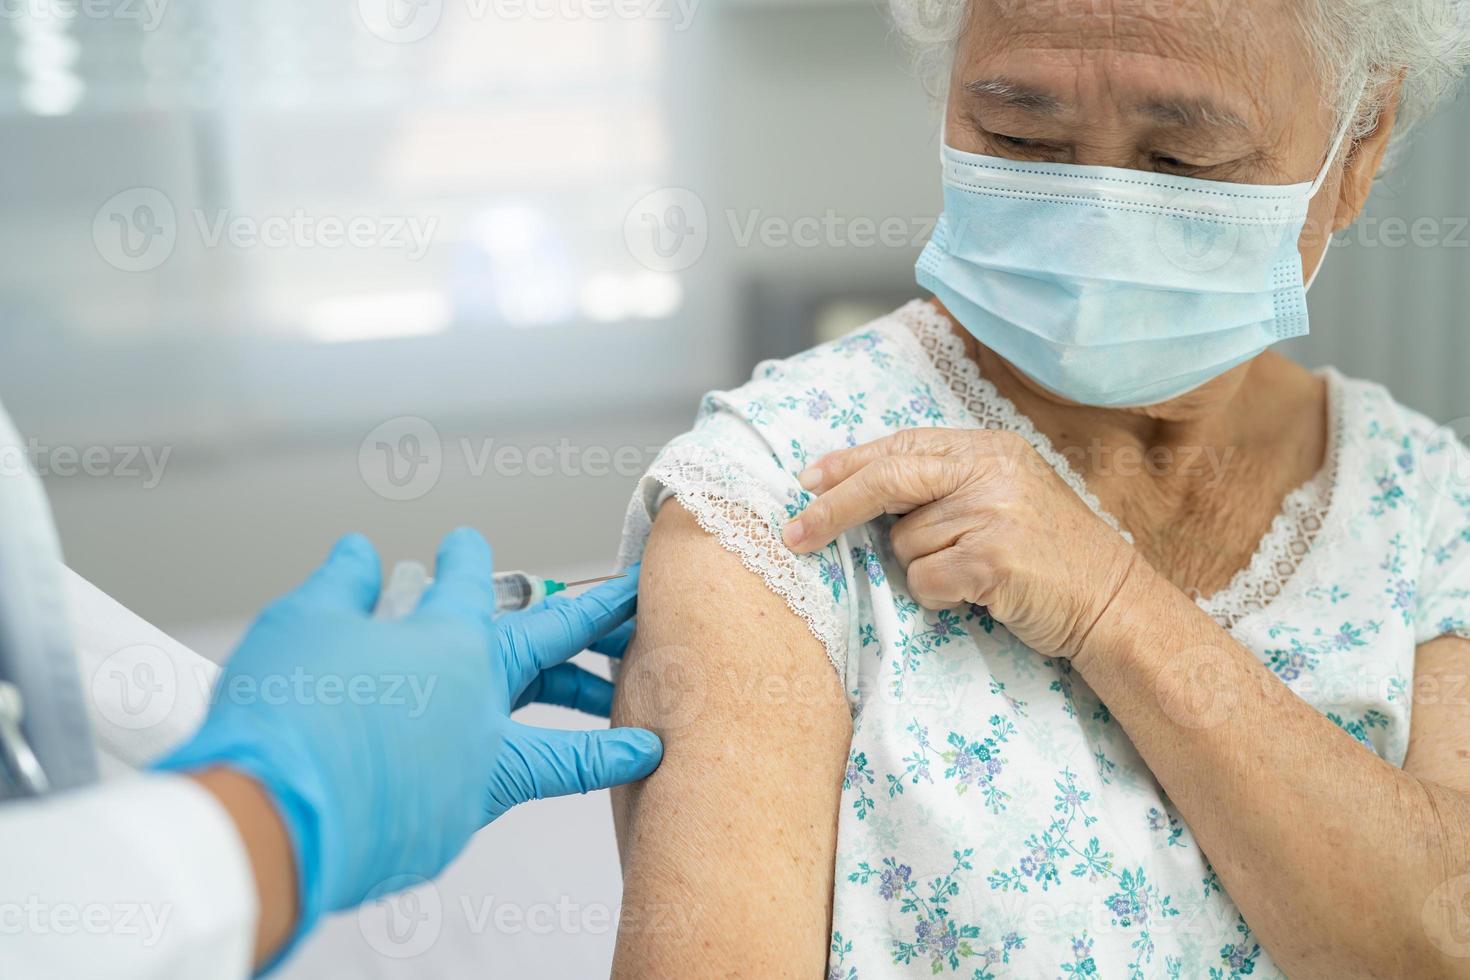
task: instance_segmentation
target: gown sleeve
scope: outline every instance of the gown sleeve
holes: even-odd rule
[[[798,615],[822,644],[840,678],[846,673],[850,618],[848,614],[850,564],[838,541],[811,555],[794,555],[781,540],[782,526],[814,499],[796,480],[808,461],[841,445],[822,427],[801,425],[801,411],[783,412],[781,402],[789,403],[793,380],[773,376],[758,380],[735,392],[717,392],[705,397],[695,427],[666,445],[644,476],[629,506],[620,557],[625,565],[640,559],[656,512],[670,499],[676,499],[721,546],[733,553]]]

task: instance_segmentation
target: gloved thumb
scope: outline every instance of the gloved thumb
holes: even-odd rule
[[[528,769],[523,775],[530,778],[522,784],[528,791],[528,798],[545,798],[595,791],[645,778],[657,767],[662,757],[662,743],[655,733],[639,728],[618,728],[606,730],[562,730],[517,726],[519,730],[508,735],[507,742],[514,742],[514,751],[506,754]]]

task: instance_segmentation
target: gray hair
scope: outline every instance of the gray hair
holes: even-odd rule
[[[1357,109],[1351,133],[1356,139],[1374,131],[1384,106],[1383,95],[1389,83],[1402,73],[1403,85],[1395,127],[1388,154],[1388,165],[1400,157],[1411,131],[1451,97],[1470,63],[1470,0],[1299,0],[1297,18],[1304,37],[1324,75],[1323,99],[1342,117]],[[939,97],[946,91],[954,47],[962,29],[969,0],[888,0],[896,27],[913,50],[915,66],[930,93]],[[1212,7],[1232,0],[1192,0],[1196,6]],[[1133,0],[1158,4],[1161,0]]]

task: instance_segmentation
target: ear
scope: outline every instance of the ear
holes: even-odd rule
[[[1344,170],[1333,226],[1334,233],[1344,230],[1355,222],[1366,205],[1375,179],[1379,172],[1391,138],[1401,98],[1403,76],[1401,72],[1394,80],[1388,83],[1382,95],[1383,106],[1374,129],[1354,143]]]

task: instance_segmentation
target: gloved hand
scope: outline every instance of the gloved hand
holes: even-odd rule
[[[521,646],[555,646],[568,642],[564,633],[581,618],[596,614],[600,607],[606,615],[622,619],[622,623],[586,648],[614,659],[621,659],[633,635],[635,621],[616,607],[636,598],[640,564],[628,569],[625,578],[611,581],[576,597],[559,594],[550,597],[532,609],[505,615],[496,620],[497,627],[510,638],[518,635]],[[605,718],[610,715],[614,686],[611,682],[574,664],[561,663],[541,671],[527,687],[515,704],[516,710],[534,702],[558,705]],[[561,618],[544,616],[546,611],[556,611]]]
[[[227,765],[255,777],[275,799],[296,853],[301,914],[294,938],[303,936],[324,912],[352,908],[399,875],[434,877],[460,852],[475,831],[523,801],[609,787],[644,777],[656,767],[663,751],[656,735],[640,729],[561,731],[529,727],[510,720],[512,710],[530,697],[605,712],[612,686],[564,661],[600,639],[620,653],[636,606],[636,573],[571,598],[494,620],[491,551],[479,533],[463,528],[446,536],[438,553],[435,580],[412,615],[391,622],[370,618],[380,590],[380,561],[362,536],[346,536],[304,585],[266,608],[223,669],[209,715],[190,741],[154,765],[177,772]]]

